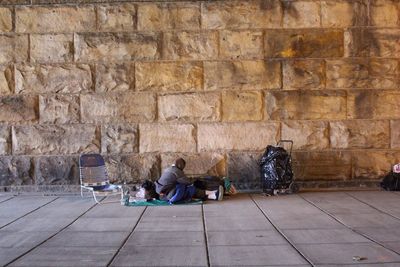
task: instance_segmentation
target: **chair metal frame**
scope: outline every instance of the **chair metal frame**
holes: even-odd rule
[[[119,202],[117,201],[101,201],[96,197],[105,197],[115,195],[121,195],[120,202],[123,198],[124,194],[122,185],[115,185],[110,183],[109,178],[108,172],[105,163],[104,158],[99,154],[81,154],[79,157],[79,165],[80,181],[81,197],[83,197],[85,192],[91,192],[96,203],[101,204]],[[100,189],[96,189],[96,187],[100,187],[103,186],[110,186],[114,187],[114,190],[108,191],[107,190],[103,191]],[[91,160],[93,162],[84,162],[87,160]]]

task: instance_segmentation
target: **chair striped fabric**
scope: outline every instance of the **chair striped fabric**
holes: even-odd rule
[[[121,195],[121,200],[123,197],[123,189],[121,185],[115,185],[110,183],[108,174],[104,159],[100,154],[81,154],[79,160],[80,177],[81,189],[81,196],[83,197],[84,191],[88,191],[92,193],[93,196],[96,203],[107,203],[105,202],[100,202],[97,198],[97,196]]]

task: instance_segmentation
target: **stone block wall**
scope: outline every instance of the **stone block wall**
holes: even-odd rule
[[[393,0],[317,0],[279,1],[275,0],[193,1],[42,0],[2,0],[0,4],[0,186],[38,189],[79,185],[77,160],[80,153],[97,152],[105,156],[112,179],[118,182],[137,183],[145,179],[157,179],[162,169],[180,155],[188,160],[187,170],[189,174],[216,174],[230,176],[240,190],[257,189],[260,185],[257,162],[266,146],[282,139],[294,139],[293,161],[296,179],[309,187],[355,186],[373,184],[390,170],[391,165],[400,161],[400,65],[400,2]]]

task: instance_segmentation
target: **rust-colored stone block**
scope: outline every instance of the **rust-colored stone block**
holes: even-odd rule
[[[7,125],[1,125],[0,123],[0,155],[9,155],[11,151],[11,130],[9,126]]]
[[[144,59],[158,59],[160,54],[159,48],[160,44],[160,33],[86,33],[84,34],[76,34],[74,38],[75,54],[75,60],[78,61],[119,61],[124,60],[124,61]]]
[[[97,7],[97,20],[98,26],[100,31],[113,31],[117,32],[124,31],[132,31],[136,29],[137,14],[136,13],[136,6],[131,3],[122,3],[115,5],[101,5]]]
[[[366,0],[339,0],[335,1],[321,1],[321,9],[322,27],[338,27],[343,28],[353,26],[366,26],[368,23],[368,4]]]
[[[275,91],[277,92],[267,92],[265,99],[266,113],[268,119],[274,120],[301,119],[299,120],[308,119],[324,119],[329,120],[342,119],[346,119],[346,93],[341,91],[291,91],[281,92]]]
[[[385,27],[396,27],[400,26],[400,5],[399,1],[395,0],[372,0],[370,5],[371,23],[372,26]]]
[[[280,1],[265,1],[224,1],[206,2],[202,3],[202,27],[206,29],[236,29],[259,28],[277,28],[281,27],[282,13],[282,7]]]
[[[37,185],[74,185],[79,184],[79,171],[78,156],[45,156],[43,157],[35,157],[33,161],[34,162],[35,178],[36,176],[35,183]]]
[[[321,89],[325,88],[325,66],[324,61],[320,60],[293,60],[285,61],[283,65],[283,90],[294,90],[301,89],[299,90],[308,89],[312,90],[315,89]]]
[[[274,89],[281,88],[281,70],[280,63],[276,61],[264,61],[258,60],[252,61],[248,60],[248,61],[208,61],[204,62],[205,90],[232,89],[242,89],[246,90],[265,89]]]
[[[79,123],[80,115],[79,96],[74,95],[39,95],[39,122],[42,123],[60,124],[71,123]]]
[[[283,23],[283,27],[288,28],[307,28],[320,27],[320,2],[312,1],[303,1],[290,1],[282,2],[283,9],[284,13]]]
[[[275,58],[287,58],[310,57],[316,58],[333,57],[343,57],[343,30],[313,29],[306,30],[302,29],[300,30],[266,30],[265,33],[264,49],[266,57]]]
[[[16,32],[25,33],[67,33],[87,31],[92,31],[96,30],[96,16],[94,6],[28,6],[16,8]]]
[[[195,94],[189,93],[191,94],[178,94],[162,95],[158,97],[158,117],[163,121],[186,121],[190,122],[195,121],[216,121],[220,120],[220,93],[207,93]]]
[[[9,186],[34,185],[35,181],[33,173],[33,165],[30,157],[23,156],[21,157],[13,157],[5,156],[0,158],[0,186]]]
[[[138,152],[138,144],[139,136],[138,131],[136,125],[112,124],[103,125],[101,129],[101,152],[108,154],[121,154]]]
[[[39,35],[35,34],[30,36],[30,56],[32,62],[41,62],[58,63],[71,62],[73,59],[73,34],[61,34],[43,35]]]
[[[136,84],[136,89],[140,91],[145,91],[149,90],[154,91],[201,91],[203,83],[203,66],[201,62],[137,62],[135,75]]]
[[[138,30],[149,31],[147,30],[155,31],[176,29],[185,30],[200,29],[200,3],[144,3],[138,5]]]
[[[124,93],[120,94],[81,95],[81,121],[88,123],[92,123],[101,122],[105,123],[124,122],[151,122],[155,119],[156,107],[156,99],[153,94],[135,93]]]
[[[263,107],[262,98],[262,93],[258,91],[247,91],[243,92],[233,91],[226,91],[222,93],[222,117],[223,121],[257,121],[262,120],[263,116],[263,112],[262,105]]]
[[[6,96],[4,97],[0,97],[0,122],[36,122],[38,119],[38,96]]]
[[[75,65],[71,64],[51,65],[36,65],[20,64],[15,66],[15,92],[18,94],[22,93],[26,94],[33,93],[74,93],[87,92],[92,90],[92,74],[90,66],[85,64],[79,64]]]
[[[351,179],[352,173],[352,161],[351,152],[337,151],[326,151],[322,152],[294,152],[292,164],[293,168],[294,176],[296,180],[346,180]]]
[[[348,118],[355,119],[385,119],[400,118],[400,107],[399,103],[400,93],[399,91],[389,91],[359,90],[349,92],[348,97],[347,104],[348,114]]]
[[[164,59],[169,59],[174,60],[179,59],[183,60],[190,59],[199,59],[197,60],[206,59],[212,59],[218,57],[218,32],[193,32],[183,31],[181,32],[168,32],[164,34],[163,53]]]
[[[75,154],[91,152],[99,153],[100,147],[100,134],[96,126],[92,125],[83,125],[25,125],[13,126],[12,131],[12,137],[13,155],[32,155],[55,154]]]
[[[197,132],[198,136],[198,152],[206,151],[229,150],[251,150],[256,151],[264,149],[267,143],[276,143],[279,131],[279,123],[251,122],[245,123],[216,123],[198,124],[198,128]],[[255,135],[250,133],[258,133]]]
[[[0,32],[8,32],[12,31],[12,13],[11,9],[1,7],[0,10]]]
[[[396,149],[400,148],[400,120],[391,120],[390,123],[391,142],[390,148],[391,147],[392,149]]]
[[[161,154],[161,165],[163,170],[168,167],[175,162],[176,159],[180,157],[186,160],[186,166],[184,170],[186,175],[193,176],[211,175],[222,176],[226,176],[226,159],[224,154],[218,153],[170,153],[166,154]]]
[[[349,148],[389,148],[390,142],[390,134],[389,121],[368,121],[362,120],[358,121],[353,120],[349,121],[344,121],[330,122],[330,139],[332,148],[346,149]]]
[[[123,92],[127,91],[134,90],[135,84],[134,63],[122,63],[118,64],[108,63],[100,64],[102,63],[96,65],[95,71],[96,83],[95,87],[96,87],[95,91],[99,93],[116,92]]]
[[[13,93],[14,91],[14,84],[13,73],[13,69],[11,66],[3,65],[4,66],[0,66],[0,96],[9,95]]]
[[[27,61],[28,57],[29,43],[28,39],[28,35],[0,35],[0,45],[1,49],[0,58],[0,64],[4,64],[16,62]]]
[[[196,150],[195,127],[191,124],[179,124],[174,123],[170,124],[140,124],[139,128],[140,136],[140,152],[195,152]]]
[[[220,56],[224,58],[237,59],[263,59],[263,35],[262,31],[225,31],[220,32]]]
[[[353,178],[358,179],[382,179],[392,169],[393,165],[399,163],[400,155],[399,151],[389,151],[391,150],[383,151],[364,151],[354,151],[352,154]]]
[[[293,149],[316,150],[321,150],[329,148],[329,140],[328,123],[321,121],[288,121],[286,122],[282,122],[281,134],[281,138],[285,140],[293,140]]]

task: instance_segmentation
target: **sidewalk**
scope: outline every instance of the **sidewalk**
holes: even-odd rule
[[[123,207],[119,203],[96,205],[91,198],[68,197],[10,196],[0,194],[0,266],[273,266],[400,266],[400,194],[392,192],[361,191],[357,192],[337,192],[309,193],[272,197],[257,195],[237,195],[220,202],[210,201],[202,205],[186,206],[138,207]]]

